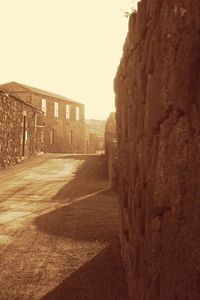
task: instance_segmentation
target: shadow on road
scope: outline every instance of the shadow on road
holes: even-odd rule
[[[59,236],[66,238],[70,238],[74,240],[87,241],[108,241],[110,242],[112,238],[118,236],[118,209],[115,195],[112,190],[108,190],[92,197],[67,205],[50,212],[46,214],[41,215],[35,219],[35,223],[38,229],[48,234]]]
[[[69,276],[58,286],[43,297],[42,300],[104,300],[127,300],[125,278],[122,267],[120,253],[118,224],[119,220],[116,196],[112,190],[108,189],[91,196],[90,194],[99,190],[105,189],[108,185],[102,165],[102,157],[92,156],[87,157],[83,156],[84,162],[77,171],[73,180],[68,183],[54,196],[52,200],[62,200],[67,203],[63,206],[47,213],[39,216],[35,219],[35,223],[38,230],[47,234],[70,240],[86,243],[89,242],[94,249],[99,242],[106,245],[104,249]],[[66,159],[77,158],[72,155],[72,157],[66,156]],[[78,155],[77,159],[82,159]],[[86,197],[79,199],[80,196]]]
[[[64,300],[123,300],[127,300],[127,289],[125,279],[124,281],[125,276],[122,269],[122,265],[119,264],[120,260],[120,251],[118,239],[111,244],[103,250],[91,260],[84,265],[71,275],[57,287],[42,298],[40,300],[57,300],[55,299]]]
[[[65,159],[69,161],[73,159],[74,160],[79,160],[83,162],[73,174],[72,172],[72,179],[67,184],[63,186],[60,190],[51,200],[61,201],[65,200],[68,201],[78,197],[83,196],[95,192],[108,186],[108,182],[106,178],[106,174],[105,170],[104,159],[102,156],[94,155],[67,155],[65,156],[57,157],[57,159]]]

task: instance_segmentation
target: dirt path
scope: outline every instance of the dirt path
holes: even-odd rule
[[[124,280],[124,275],[121,266],[118,233],[118,210],[115,195],[109,189],[103,173],[101,156],[67,155],[52,155],[44,155],[38,159],[31,160],[8,170],[0,172],[0,264],[1,268],[0,277],[0,300],[42,299],[91,300],[126,300],[126,286]]]

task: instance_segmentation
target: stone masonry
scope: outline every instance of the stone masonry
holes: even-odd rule
[[[46,91],[40,89],[15,82],[10,82],[0,85],[3,89],[15,95],[21,99],[37,108],[38,110],[45,109],[42,106],[42,101],[44,100],[46,104],[45,118],[44,137],[44,148],[45,152],[64,153],[85,153],[86,149],[85,134],[85,118],[84,105],[62,96]],[[59,115],[55,116],[55,102],[58,106],[58,114]],[[70,115],[66,116],[66,108],[67,104],[69,107],[69,114]],[[79,109],[79,119],[76,118],[76,109]]]
[[[32,157],[42,152],[44,147],[43,142],[43,131],[44,119],[41,111],[37,110],[30,105],[26,103],[22,100],[16,97],[9,94],[5,94],[4,92],[0,91],[0,169],[15,164],[19,162],[23,159]],[[24,119],[26,121],[24,124]]]
[[[142,0],[138,5],[138,11],[130,16],[128,36],[125,43],[123,56],[115,80],[119,166],[119,199],[121,211],[121,233],[122,255],[127,274],[130,300],[200,300],[200,295],[200,72],[200,0]]]
[[[85,128],[84,109],[84,105],[79,103],[73,102],[51,97],[46,95],[32,93],[32,102],[34,106],[41,109],[41,99],[44,98],[47,104],[47,111],[45,117],[45,121],[46,125],[44,129],[44,136],[45,152],[64,153],[85,153]],[[59,113],[58,117],[54,117],[54,104],[56,101],[59,105]],[[66,120],[66,104],[70,104],[70,118]],[[76,107],[79,107],[80,111],[80,119],[76,121]],[[55,141],[51,142],[50,137],[52,129],[53,130],[54,140]]]
[[[107,175],[111,185],[115,190],[117,184],[116,180],[117,180],[116,168],[117,164],[117,152],[116,133],[116,119],[115,112],[111,112],[106,122],[105,127],[105,157],[107,169]]]

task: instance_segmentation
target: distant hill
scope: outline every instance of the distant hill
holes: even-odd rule
[[[101,134],[99,135],[104,135],[105,130],[105,126],[106,120],[88,119],[90,120],[86,120],[86,123],[89,127],[89,131],[92,133]]]

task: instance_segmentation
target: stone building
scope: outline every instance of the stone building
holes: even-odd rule
[[[117,132],[118,141],[119,181],[118,189],[121,214],[121,236],[122,254],[127,273],[130,300],[139,300],[143,299],[154,300],[200,300],[200,294],[200,121],[200,0],[162,1],[143,0],[138,3],[138,11],[132,14],[129,21],[129,30],[124,47],[124,53],[115,79]]]
[[[86,152],[90,154],[100,154],[104,152],[105,148],[104,138],[105,122],[104,120],[90,119],[91,120],[86,120],[86,146],[87,150]]]
[[[116,141],[116,117],[115,112],[111,112],[106,122],[105,127],[105,153],[109,152],[108,151],[107,148],[109,145],[109,144],[113,142],[114,144]]]
[[[9,82],[0,86],[5,90],[10,92],[14,95],[19,97],[39,110],[43,111],[45,116],[44,139],[44,148],[45,152],[64,153],[85,153],[85,126],[84,105],[67,98],[60,95],[15,82]]]
[[[43,152],[44,148],[43,141],[44,117],[42,111],[37,110],[36,108],[17,97],[5,92],[4,90],[0,89],[0,168],[4,168],[10,165],[17,163],[26,158],[32,157]]]
[[[104,136],[100,133],[95,132],[91,130],[90,129],[89,136],[89,149],[88,153],[93,154],[95,154],[104,152]]]
[[[105,156],[107,168],[107,174],[112,187],[116,189],[117,181],[116,183],[117,177],[116,169],[117,165],[117,149],[116,130],[116,117],[115,112],[111,112],[105,124]]]

